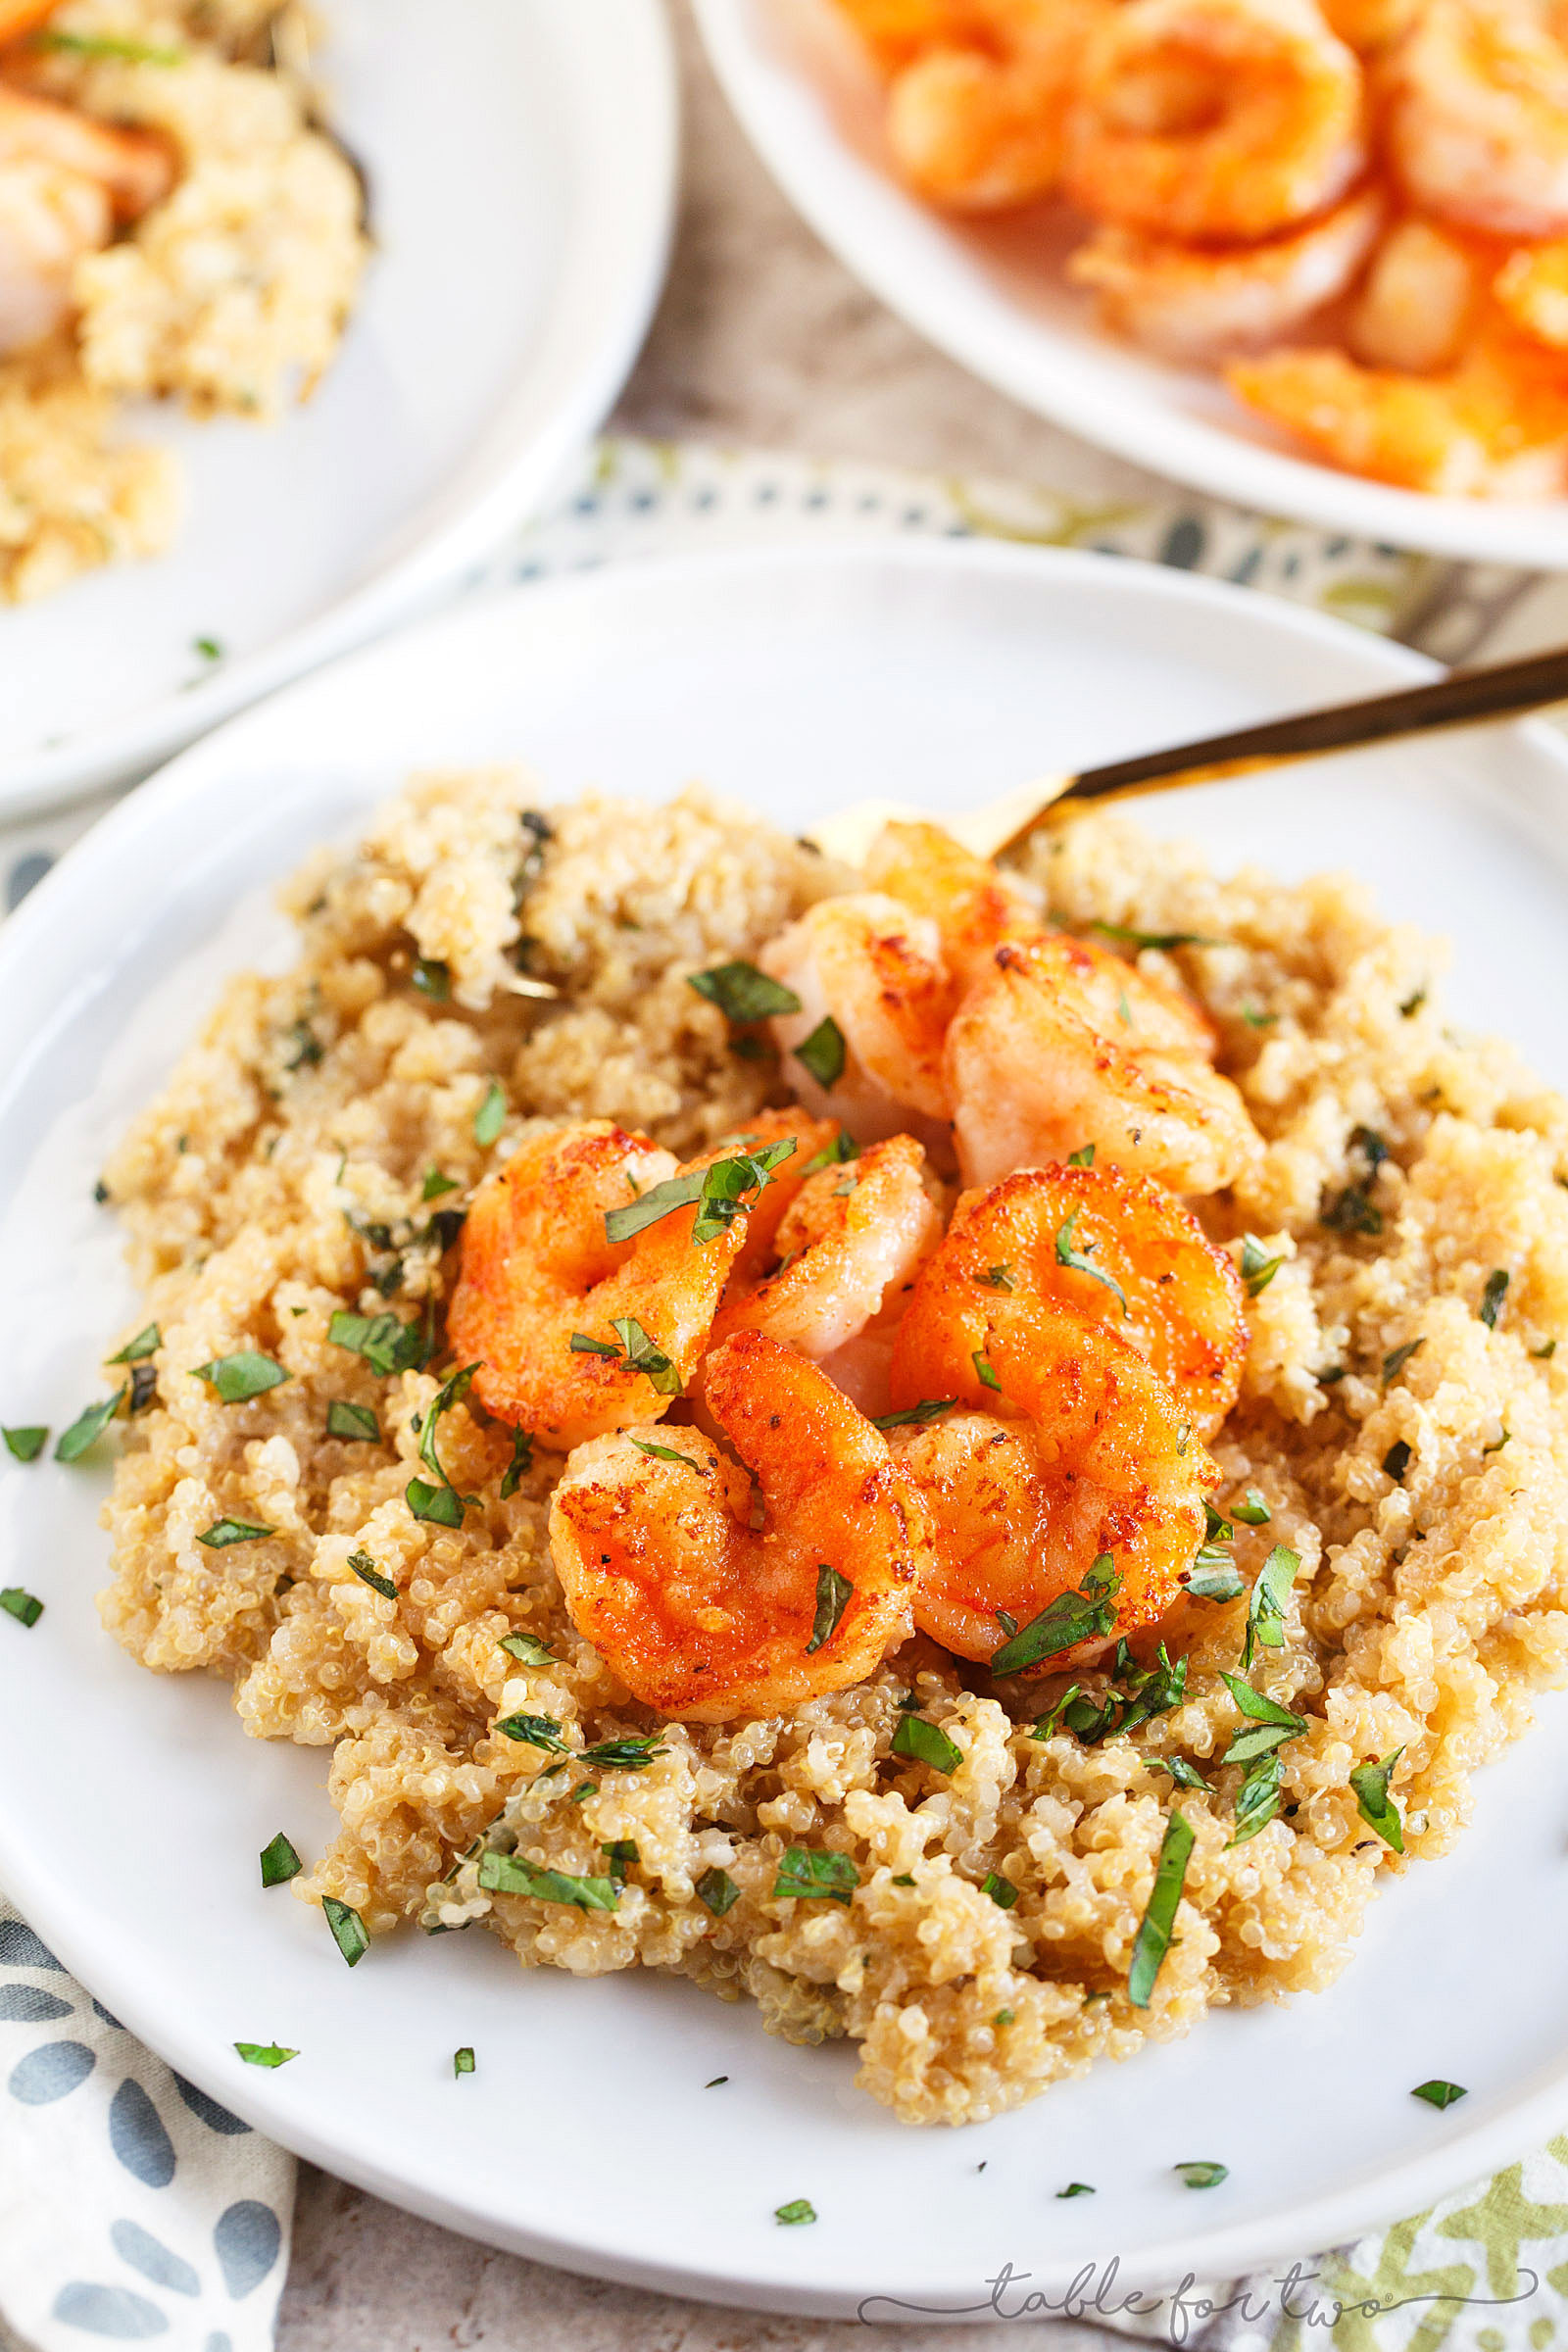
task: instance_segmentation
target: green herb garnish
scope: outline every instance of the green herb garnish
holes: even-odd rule
[[[1156,1865],[1150,1898],[1135,1941],[1128,1981],[1128,1999],[1134,2006],[1147,2009],[1169,1943],[1196,1835],[1183,1813],[1171,1811]]]
[[[1067,1166],[1091,1168],[1095,1165],[1096,1145],[1093,1141],[1068,1155]]]
[[[198,1535],[197,1541],[209,1548],[220,1549],[236,1544],[270,1538],[277,1532],[270,1526],[248,1523],[225,1515]]]
[[[566,1755],[571,1753],[568,1744],[562,1736],[563,1727],[558,1721],[547,1716],[527,1713],[517,1713],[498,1721],[494,1727],[496,1732],[516,1742],[530,1744],[548,1753]]]
[[[1009,1676],[1077,1645],[1080,1642],[1110,1633],[1115,1615],[1113,1596],[1123,1581],[1109,1553],[1099,1555],[1076,1592],[1058,1595],[1032,1621],[995,1652],[990,1662],[993,1675]]]
[[[122,1388],[108,1398],[86,1408],[61,1436],[54,1448],[54,1459],[63,1462],[74,1462],[82,1456],[101,1437],[129,1392]]]
[[[0,1429],[0,1434],[10,1453],[19,1461],[28,1463],[36,1459],[47,1441],[49,1433],[48,1426],[30,1425]]]
[[[1080,1211],[1075,1207],[1054,1236],[1055,1262],[1060,1266],[1086,1274],[1107,1289],[1118,1298],[1124,1314],[1129,1310],[1126,1295],[1117,1281],[1091,1262],[1092,1244],[1090,1251],[1080,1252],[1072,1249],[1072,1232]]]
[[[455,2079],[475,2073],[475,2055],[471,2045],[466,2045],[455,2050],[453,2057],[453,2070]]]
[[[858,1872],[852,1858],[840,1852],[790,1846],[780,1860],[772,1891],[775,1897],[826,1898],[848,1905],[858,1883]]]
[[[1303,1718],[1284,1708],[1238,1677],[1222,1672],[1223,1679],[1241,1712],[1250,1719],[1250,1728],[1236,1733],[1220,1762],[1250,1764],[1279,1748],[1286,1740],[1300,1737],[1308,1728]]]
[[[612,1878],[598,1876],[581,1876],[560,1872],[531,1863],[520,1855],[486,1851],[479,1860],[478,1883],[485,1890],[525,1896],[587,1910],[615,1911],[620,1891]]]
[[[679,1449],[632,1436],[630,1441],[638,1450],[648,1457],[682,1465],[702,1476],[709,1476],[708,1468],[686,1453]]]
[[[963,1760],[962,1750],[940,1727],[915,1714],[906,1713],[901,1716],[892,1740],[892,1754],[905,1759],[918,1762],[949,1776],[957,1769]]]
[[[235,2041],[232,2046],[245,2063],[263,2068],[275,2069],[287,2063],[299,2055],[298,2050],[284,2047],[274,2043],[265,2045],[246,2041]]]
[[[268,1392],[289,1379],[290,1375],[271,1357],[246,1348],[193,1368],[194,1375],[212,1387],[220,1402],[230,1404],[248,1400]]]
[[[0,1607],[24,1627],[31,1628],[43,1614],[44,1604],[40,1599],[21,1588],[0,1589]]]
[[[780,2224],[787,2226],[799,2226],[816,2223],[817,2215],[808,2200],[802,2198],[794,2200],[775,2209],[774,2219]]]
[[[1003,1910],[1011,1910],[1017,1903],[1019,1890],[1016,1886],[1003,1875],[995,1872],[988,1872],[981,1883],[980,1891],[989,1897]]]
[[[715,1866],[705,1871],[696,1883],[695,1890],[706,1908],[716,1918],[723,1917],[739,1898],[741,1889],[724,1870]]]
[[[1509,1286],[1510,1278],[1508,1270],[1499,1268],[1492,1271],[1487,1279],[1478,1312],[1479,1318],[1489,1329],[1495,1330],[1504,1298]]]
[[[975,1279],[984,1286],[1000,1292],[1012,1293],[1016,1287],[1012,1278],[1012,1270],[1009,1263],[1004,1262],[993,1265]]]
[[[1276,1649],[1283,1646],[1283,1621],[1286,1602],[1300,1565],[1299,1555],[1283,1545],[1276,1545],[1270,1552],[1250,1594],[1243,1656],[1243,1668],[1250,1668],[1257,1645]]]
[[[582,1749],[575,1760],[592,1768],[638,1771],[649,1768],[657,1758],[668,1752],[658,1734],[650,1735],[624,1735],[592,1744]]]
[[[927,1426],[955,1408],[957,1400],[954,1398],[926,1398],[913,1405],[873,1420],[873,1426],[884,1432],[902,1426]]]
[[[1061,2190],[1054,2193],[1058,2200],[1097,2193],[1093,2186],[1079,2181],[1071,2181]]]
[[[483,1148],[487,1149],[494,1144],[501,1132],[507,1116],[507,1098],[499,1083],[492,1079],[482,1100],[473,1116],[472,1126],[476,1142]]]
[[[422,1183],[420,1198],[422,1202],[429,1202],[462,1188],[459,1180],[448,1176],[433,1166],[427,1170]]]
[[[368,1948],[369,1939],[362,1918],[357,1909],[328,1894],[322,1898],[322,1910],[334,1941],[348,1966],[355,1967]]]
[[[828,1166],[852,1161],[861,1156],[861,1147],[848,1131],[841,1128],[832,1141],[811,1156],[801,1171],[803,1179]]]
[[[1189,2161],[1175,2165],[1172,2169],[1190,2189],[1209,2188],[1220,2184],[1228,2178],[1228,2168],[1220,2163],[1204,2161]]]
[[[1002,1384],[984,1349],[973,1352],[972,1359],[975,1372],[983,1386],[996,1393],[1002,1393]]]
[[[801,1011],[802,1005],[797,994],[747,960],[737,959],[706,971],[689,974],[686,983],[701,996],[717,1006],[727,1019],[739,1025]]]
[[[853,1584],[829,1565],[820,1564],[817,1571],[816,1596],[812,1632],[806,1645],[807,1654],[813,1654],[827,1643],[835,1635],[854,1591]]]
[[[610,1877],[618,1885],[624,1885],[626,1866],[640,1861],[640,1851],[635,1840],[624,1838],[604,1842],[600,1847],[610,1863]]]
[[[1364,1763],[1353,1768],[1349,1775],[1349,1784],[1356,1796],[1359,1815],[1396,1853],[1405,1852],[1401,1815],[1389,1790],[1393,1770],[1403,1750],[1400,1746],[1377,1763]]]
[[[428,1359],[429,1348],[416,1322],[405,1322],[389,1310],[370,1318],[339,1309],[331,1315],[327,1333],[328,1343],[362,1356],[381,1378],[389,1377],[408,1369],[419,1368]]]
[[[349,1555],[347,1564],[357,1577],[383,1596],[396,1601],[398,1596],[397,1586],[377,1568],[374,1562],[365,1551],[358,1549]]]
[[[1433,2079],[1414,2088],[1411,2095],[1421,2099],[1441,2111],[1468,2095],[1466,2088],[1448,2081]]]
[[[1276,1749],[1257,1757],[1249,1767],[1237,1794],[1234,1809],[1234,1835],[1228,1842],[1231,1849],[1249,1840],[1277,1816],[1280,1808],[1284,1772],[1283,1758]]]
[[[419,957],[414,963],[411,976],[415,988],[433,1002],[443,1003],[449,1001],[451,996],[451,976],[449,964],[441,960]]]
[[[1141,951],[1150,949],[1169,952],[1183,947],[1200,946],[1217,947],[1228,943],[1201,935],[1186,932],[1149,932],[1101,920],[1094,920],[1087,927],[1122,944],[1130,945]]]
[[[29,45],[38,50],[78,56],[85,59],[172,67],[184,63],[184,51],[152,45],[127,37],[103,34],[87,34],[56,28],[45,28],[34,33]],[[192,648],[204,659],[215,662],[222,658],[222,647],[212,637],[197,637]]]
[[[1271,1257],[1254,1236],[1249,1234],[1244,1237],[1240,1271],[1249,1295],[1255,1298],[1267,1288],[1286,1259],[1284,1251]]]
[[[772,1171],[798,1150],[796,1139],[784,1138],[759,1150],[720,1158],[704,1169],[694,1170],[655,1186],[632,1201],[605,1213],[606,1238],[614,1245],[624,1241],[686,1205],[699,1204],[692,1232],[693,1244],[701,1246],[726,1231],[751,1197],[764,1190]]]
[[[1260,1492],[1255,1486],[1250,1486],[1246,1490],[1243,1502],[1231,1505],[1232,1517],[1248,1525],[1258,1526],[1269,1524],[1272,1516],[1270,1508]]]
[[[1382,1369],[1382,1385],[1387,1388],[1399,1372],[1427,1344],[1423,1337],[1404,1344],[1385,1356]]]
[[[284,1833],[279,1832],[260,1854],[261,1883],[264,1888],[287,1883],[302,1872],[304,1866],[300,1856]]]
[[[541,1666],[555,1661],[554,1654],[546,1644],[533,1635],[523,1632],[514,1632],[502,1637],[499,1645],[521,1663],[533,1666]]]
[[[379,1443],[381,1434],[376,1414],[370,1408],[341,1399],[333,1399],[328,1402],[326,1429],[328,1436],[346,1440]]]
[[[1396,1484],[1402,1482],[1413,1455],[1413,1450],[1408,1442],[1399,1439],[1390,1447],[1383,1460],[1382,1469]]]
[[[437,1486],[416,1477],[410,1481],[405,1490],[405,1498],[412,1517],[418,1521],[457,1529],[463,1526],[464,1500],[451,1486]]]
[[[531,1433],[515,1427],[513,1432],[513,1450],[511,1459],[501,1481],[500,1499],[507,1500],[514,1494],[522,1478],[533,1468],[533,1441]]]
[[[831,1015],[827,1015],[794,1051],[796,1056],[822,1089],[831,1090],[842,1076],[846,1064],[847,1049],[843,1032]]]
[[[572,1352],[591,1353],[599,1357],[617,1358],[623,1350],[614,1344],[601,1341],[581,1333],[575,1332],[570,1335],[567,1348]]]
[[[1145,1759],[1151,1768],[1161,1770],[1169,1774],[1178,1786],[1204,1792],[1208,1792],[1209,1785],[1205,1779],[1188,1759],[1176,1754],[1167,1755],[1150,1754]]]
[[[115,1354],[106,1358],[106,1362],[113,1364],[121,1363],[133,1364],[151,1356],[162,1344],[160,1326],[155,1322],[147,1325]]]
[[[678,1396],[683,1392],[680,1377],[670,1358],[662,1352],[635,1317],[612,1318],[611,1327],[620,1337],[628,1363],[647,1378],[657,1394],[670,1396]]]

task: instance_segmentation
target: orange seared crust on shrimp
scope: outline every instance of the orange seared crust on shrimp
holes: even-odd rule
[[[636,1697],[665,1717],[719,1723],[785,1712],[811,1696],[860,1683],[908,1633],[913,1586],[928,1556],[924,1513],[883,1436],[813,1364],[762,1333],[742,1332],[711,1351],[705,1368],[707,1405],[744,1468],[696,1428],[666,1428],[653,1455],[630,1434],[602,1439],[575,1451],[554,1495],[551,1549],[573,1622]],[[753,1480],[762,1507],[761,1526],[753,1526]]]
[[[617,1426],[657,1422],[672,1400],[632,1358],[616,1322],[632,1318],[683,1386],[695,1371],[729,1273],[746,1238],[745,1212],[710,1241],[694,1243],[695,1204],[677,1208],[623,1243],[608,1239],[605,1216],[681,1172],[673,1154],[605,1120],[533,1139],[478,1189],[464,1229],[460,1280],[448,1316],[449,1339],[457,1357],[479,1362],[472,1393],[497,1418],[528,1430],[541,1446],[564,1451]]]
[[[1002,1323],[1026,1337],[1044,1318],[1049,1335],[1058,1308],[1105,1326],[1145,1356],[1174,1393],[1200,1438],[1212,1437],[1237,1399],[1249,1340],[1243,1284],[1231,1256],[1209,1241],[1195,1217],[1160,1185],[1116,1167],[1056,1167],[1016,1171],[987,1192],[962,1196],[941,1249],[914,1289],[896,1343],[895,1382],[906,1388],[914,1365],[972,1357]]]

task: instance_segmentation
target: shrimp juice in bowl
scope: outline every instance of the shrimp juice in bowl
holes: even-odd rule
[[[1378,1879],[1447,1851],[1470,1814],[1472,1769],[1529,1725],[1531,1692],[1568,1675],[1568,1460],[1556,1342],[1568,1313],[1568,1108],[1504,1049],[1457,1040],[1443,1021],[1432,942],[1382,921],[1353,883],[1213,877],[1199,858],[1102,814],[1038,836],[1005,872],[972,858],[930,824],[889,825],[854,873],[728,803],[546,800],[522,773],[492,769],[418,776],[349,853],[321,850],[288,889],[299,957],[281,976],[243,975],[103,1170],[146,1300],[108,1347],[120,1431],[105,1624],[150,1669],[221,1675],[250,1735],[328,1747],[338,1838],[293,1885],[351,1957],[393,1928],[491,1929],[529,1966],[684,1974],[797,2043],[853,2038],[864,2088],[909,2123],[982,2121],[1091,2065],[1183,2034],[1207,2010],[1325,1986],[1346,1963]]]

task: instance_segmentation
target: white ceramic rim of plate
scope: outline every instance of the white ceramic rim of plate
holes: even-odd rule
[[[1433,674],[1428,659],[1310,611],[1190,573],[1076,551],[1024,548],[980,541],[905,541],[829,547],[788,546],[659,558],[515,590],[417,624],[317,672],[185,751],[73,848],[0,932],[0,1093],[46,1048],[26,1003],[63,943],[86,938],[88,902],[106,872],[120,895],[145,872],[177,873],[185,811],[211,795],[221,803],[224,764],[280,710],[328,694],[373,695],[379,675],[413,665],[428,671],[446,640],[476,624],[496,630],[510,613],[525,631],[544,607],[585,615],[607,595],[676,596],[688,579],[742,579],[758,570],[888,571],[1114,578],[1133,596],[1210,609],[1217,623],[1240,613],[1308,645],[1355,650],[1368,670],[1368,692]],[[131,2031],[188,2079],[302,2157],[442,2225],[538,2259],[639,2286],[765,2309],[839,2317],[852,2307],[841,2289],[761,2287],[727,2267],[720,2247],[702,2268],[646,2262],[591,2235],[532,2231],[512,2214],[453,2203],[439,2182],[401,2173],[372,2139],[355,2140],[347,2114],[304,2123],[269,2074],[217,2070],[213,2045],[193,2036],[102,1933],[87,1886],[31,1851],[0,1809],[0,1883],[56,1954]],[[1416,2211],[1511,2161],[1561,2125],[1568,2057],[1549,2076],[1486,2123],[1454,2127],[1441,2147],[1383,2174],[1370,2208],[1364,2186],[1324,2196],[1281,2216],[1172,2236],[1118,2260],[1123,2287],[1165,2288],[1189,2271],[1205,2279],[1241,2278],[1309,2247],[1340,2244]],[[1568,773],[1568,746],[1540,720],[1508,729]],[[1080,2267],[1076,2255],[1056,2274],[1043,2260],[1030,2275],[1033,2288],[1060,2293]],[[157,927],[158,910],[148,894],[138,898],[137,932]],[[865,2297],[896,2291],[884,2281],[867,2282]]]
[[[1568,499],[1540,505],[1433,496],[1380,484],[1269,448],[1122,387],[1112,373],[1086,366],[1080,345],[1059,342],[1076,364],[1059,377],[1045,364],[1054,329],[1023,320],[976,266],[961,296],[943,283],[953,270],[928,266],[957,250],[940,220],[850,150],[833,129],[826,108],[802,85],[782,104],[779,87],[791,69],[764,49],[752,30],[759,0],[692,0],[710,62],[738,118],[784,194],[838,258],[906,322],[961,366],[1033,412],[1142,466],[1266,515],[1284,514],[1359,538],[1454,557],[1544,569],[1568,568]]]
[[[667,268],[678,186],[680,114],[675,50],[662,0],[613,0],[613,10],[569,8],[562,12],[558,35],[578,44],[601,105],[583,120],[570,266],[560,270],[518,386],[509,436],[514,453],[477,492],[461,482],[440,500],[416,542],[319,615],[132,716],[93,728],[53,749],[34,751],[0,768],[0,818],[23,815],[144,771],[264,696],[382,632],[456,580],[540,507],[612,405],[645,336]]]

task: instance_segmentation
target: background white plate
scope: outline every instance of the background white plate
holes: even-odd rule
[[[1568,1702],[1482,1781],[1479,1819],[1454,1860],[1414,1869],[1376,1903],[1360,1955],[1333,1992],[1287,2009],[1216,2014],[1186,2041],[1099,2072],[981,2130],[909,2132],[851,2086],[852,2053],[770,2042],[753,2012],[658,1977],[525,1976],[488,1935],[382,1941],[351,1976],[315,1912],[258,1885],[256,1853],[280,1826],[310,1854],[330,1833],[322,1752],[247,1742],[220,1685],[141,1671],[99,1629],[91,1597],[105,1578],[99,1474],[43,1463],[0,1468],[0,1579],[38,1591],[47,1611],[30,1633],[0,1617],[0,1883],[112,2011],[211,2093],[325,2166],[480,2237],[616,2278],[781,2308],[843,2313],[876,2292],[936,2309],[976,2305],[1004,2262],[1057,2289],[1086,2262],[1120,2255],[1123,2283],[1234,2274],[1421,2206],[1560,2125],[1568,2100],[1561,1955],[1568,1946]],[[662,796],[696,774],[795,826],[868,789],[950,807],[1055,767],[1422,674],[1418,658],[1253,595],[1106,559],[952,544],[766,553],[636,565],[473,608],[353,657],[231,723],[116,809],[0,931],[0,1294],[8,1309],[0,1420],[65,1424],[96,1390],[102,1337],[133,1309],[113,1222],[90,1199],[101,1156],[200,1020],[222,973],[282,943],[267,895],[313,842],[351,831],[413,763],[525,756],[555,796],[592,784]],[[1346,862],[1370,879],[1390,911],[1457,935],[1456,1012],[1515,1034],[1549,1078],[1567,1083],[1568,885],[1562,855],[1568,761],[1546,733],[1518,730],[1356,758],[1149,803],[1150,823],[1199,836],[1222,864],[1259,856],[1286,876]],[[303,2054],[275,2075],[244,2068],[230,2042],[277,2037]],[[1469,2099],[1442,2116],[1408,2093],[1435,2074],[1469,2085]],[[1197,2196],[1169,2169],[1193,2157],[1228,2163],[1229,2182]],[[818,2226],[780,2230],[772,2209],[805,2195]],[[478,2074],[455,2082],[451,2051],[475,2047]],[[1099,2194],[1056,2202],[1073,2178]]]
[[[668,26],[658,0],[329,0],[323,64],[333,124],[368,172],[375,252],[337,362],[311,402],[271,430],[237,421],[195,424],[165,406],[131,410],[125,429],[175,446],[188,478],[189,512],[172,550],[158,561],[110,568],[31,607],[0,607],[0,813],[7,814],[139,771],[263,693],[425,604],[539,504],[610,407],[639,344],[663,273],[676,178],[676,98]],[[197,637],[217,639],[226,656],[215,668],[195,653]]]
[[[907,323],[973,372],[1032,410],[1131,461],[1243,505],[1402,546],[1544,569],[1568,566],[1568,500],[1539,505],[1436,498],[1366,481],[1290,454],[1208,374],[1180,368],[1096,331],[1089,296],[1066,285],[1058,266],[1076,239],[1056,218],[1037,214],[967,228],[920,205],[898,184],[879,154],[875,116],[841,58],[828,62],[812,20],[825,12],[826,0],[692,0],[711,60],[739,119],[787,196],[839,258]]]

